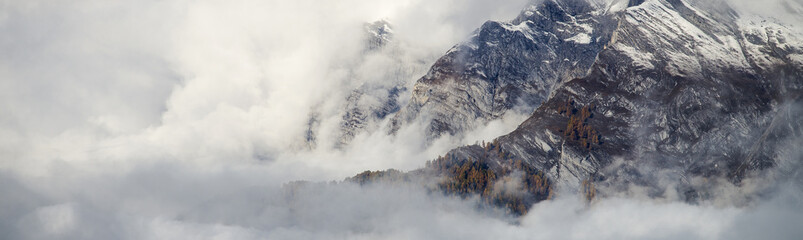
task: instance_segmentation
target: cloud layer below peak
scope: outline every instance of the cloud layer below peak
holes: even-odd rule
[[[413,124],[392,137],[381,131],[359,135],[347,149],[322,148],[308,151],[298,147],[312,111],[320,111],[323,126],[336,124],[349,91],[370,80],[371,72],[386,71],[393,61],[363,64],[363,23],[383,19],[392,22],[402,62],[414,67],[420,77],[437,58],[487,20],[511,20],[527,2],[523,0],[424,1],[420,0],[270,1],[109,1],[85,0],[62,2],[30,0],[0,2],[0,173],[0,239],[433,239],[456,238],[476,239],[589,238],[690,238],[705,239],[766,237],[786,240],[802,234],[793,224],[803,221],[799,197],[785,190],[774,200],[744,209],[656,202],[634,199],[607,199],[589,207],[570,195],[538,205],[518,223],[493,209],[476,209],[476,200],[444,197],[413,186],[314,185],[289,198],[284,183],[296,180],[326,181],[339,180],[365,170],[413,169],[454,147],[492,138],[513,130],[527,115],[513,114],[466,135],[465,139],[445,138],[423,147],[421,125]]]

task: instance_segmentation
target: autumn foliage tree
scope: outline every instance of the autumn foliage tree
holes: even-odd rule
[[[592,179],[590,178],[586,178],[588,179],[584,179],[581,183],[581,187],[582,191],[584,197],[587,202],[591,202],[596,196],[596,188],[594,183]]]
[[[588,123],[594,116],[593,112],[596,108],[594,104],[591,104],[578,108],[576,103],[573,99],[569,99],[568,101],[559,106],[557,110],[559,114],[566,116],[568,119],[565,129],[560,129],[559,132],[562,132],[566,140],[576,143],[585,149],[592,150],[603,143],[601,134]]]
[[[428,162],[427,167],[436,171],[444,173],[447,177],[437,186],[447,194],[454,194],[464,197],[479,195],[484,202],[508,209],[509,212],[519,215],[525,214],[533,203],[551,198],[552,194],[552,185],[545,174],[520,160],[507,159],[512,155],[502,150],[497,141],[486,143],[482,145],[487,154],[486,160],[493,154],[512,164],[498,169],[492,169],[484,160],[462,159],[450,154],[438,158],[432,162]],[[499,189],[498,183],[505,181],[516,181],[522,188],[511,191],[507,189]],[[521,174],[512,174],[516,172]]]
[[[375,182],[393,183],[397,183],[405,181],[409,181],[409,176],[398,170],[394,169],[389,169],[382,171],[365,171],[352,177],[346,178],[345,181],[352,182],[363,185]]]

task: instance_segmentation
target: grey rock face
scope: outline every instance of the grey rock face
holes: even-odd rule
[[[412,99],[391,121],[393,133],[405,124],[419,119],[429,123],[428,136],[434,138],[443,134],[459,135],[489,121],[499,118],[516,106],[528,106],[531,110],[545,101],[556,86],[565,81],[586,75],[598,53],[610,39],[612,31],[616,25],[612,15],[606,14],[604,6],[583,0],[572,0],[560,1],[548,0],[525,9],[517,18],[510,22],[489,21],[482,25],[467,41],[455,46],[434,64],[427,74],[416,82],[412,91]]]
[[[363,131],[371,130],[377,127],[380,121],[390,115],[401,110],[398,101],[401,92],[407,91],[402,81],[397,83],[393,86],[380,86],[364,85],[358,89],[354,90],[347,100],[346,111],[342,118],[341,127],[341,133],[337,147],[341,147],[348,144],[356,135]]]

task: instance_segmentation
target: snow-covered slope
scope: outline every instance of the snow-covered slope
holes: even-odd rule
[[[629,1],[627,8],[606,12],[615,18],[614,29],[587,74],[559,85],[549,98],[515,131],[499,138],[489,146],[469,146],[456,149],[448,154],[453,158],[478,160],[493,166],[510,166],[517,159],[545,172],[562,189],[580,189],[583,180],[594,182],[604,195],[631,191],[635,185],[654,197],[676,197],[691,201],[710,198],[724,187],[735,187],[749,199],[754,189],[740,188],[746,179],[760,179],[781,160],[780,147],[792,138],[803,135],[803,113],[800,109],[803,90],[803,62],[799,61],[803,50],[803,37],[789,28],[766,19],[740,15],[723,3],[696,2],[692,4],[683,0]]]

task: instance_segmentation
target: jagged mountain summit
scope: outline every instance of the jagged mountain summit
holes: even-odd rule
[[[413,101],[398,114],[399,121],[427,114],[432,118],[432,132],[454,134],[471,126],[468,120],[497,118],[514,98],[543,102],[531,116],[513,132],[488,143],[457,148],[410,175],[440,175],[445,183],[467,183],[438,186],[448,192],[479,194],[491,202],[521,213],[521,207],[544,199],[555,189],[583,191],[588,197],[633,193],[634,189],[651,197],[694,201],[715,200],[726,187],[741,196],[733,203],[740,204],[760,194],[763,182],[772,182],[777,166],[801,160],[788,152],[793,140],[803,135],[803,37],[792,29],[767,19],[741,15],[723,2],[672,0],[621,1],[606,5],[580,0],[549,0],[530,8],[509,25],[493,22],[486,23],[470,41],[457,46],[439,61],[415,86]],[[493,182],[512,177],[522,182],[529,197],[513,197],[495,194]],[[554,59],[568,59],[569,65],[554,65]],[[491,35],[505,40],[494,46]],[[530,39],[548,39],[553,39],[540,45]],[[487,62],[489,56],[500,56],[499,61]]]
[[[505,115],[508,111],[519,107],[527,114],[546,100],[555,87],[565,81],[586,75],[598,53],[610,39],[615,22],[603,4],[580,0],[568,1],[548,1],[527,7],[518,17],[509,22],[488,21],[472,34],[470,39],[453,47],[431,67],[428,73],[415,83],[410,103],[393,117],[391,131],[395,131],[405,124],[419,119],[428,123],[427,135],[432,139],[443,134],[458,135]]]

